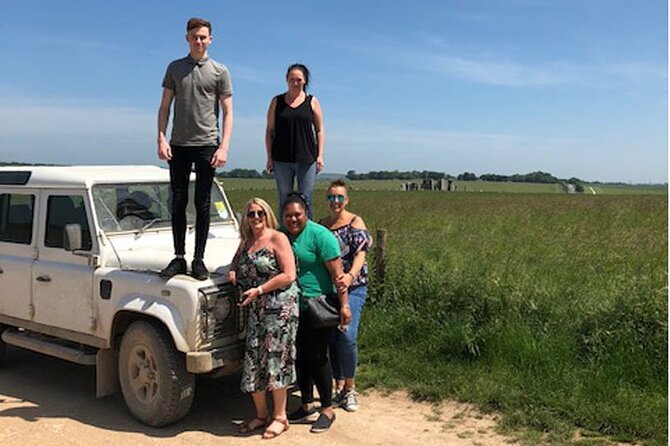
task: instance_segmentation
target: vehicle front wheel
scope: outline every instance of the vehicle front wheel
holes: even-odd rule
[[[157,324],[144,321],[137,321],[132,324],[124,334],[121,342],[118,365],[119,369],[119,378],[124,399],[131,414],[140,421],[148,425],[158,427],[178,421],[189,411],[193,401],[195,390],[195,382],[194,375],[186,371],[184,355],[176,350],[168,333]]]

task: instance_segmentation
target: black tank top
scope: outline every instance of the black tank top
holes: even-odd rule
[[[285,102],[285,93],[276,96],[275,119],[274,135],[271,150],[272,157],[274,161],[298,163],[308,165],[315,162],[317,154],[316,138],[313,114],[311,103],[312,96],[308,94],[302,104],[293,109]]]

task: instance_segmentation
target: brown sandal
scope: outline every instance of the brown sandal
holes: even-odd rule
[[[287,418],[282,418],[275,417],[271,421],[267,426],[263,434],[262,439],[273,439],[277,437],[289,429],[289,422]],[[272,430],[271,427],[275,422],[281,424],[282,429],[278,431]]]
[[[252,419],[244,422],[239,429],[239,433],[243,434],[247,434],[253,432],[262,428],[266,426],[266,419],[264,418],[255,417]],[[260,423],[255,425],[254,422]]]

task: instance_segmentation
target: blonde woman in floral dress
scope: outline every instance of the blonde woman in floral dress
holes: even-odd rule
[[[242,291],[240,306],[249,306],[246,348],[241,386],[242,391],[251,393],[256,413],[254,418],[245,422],[240,429],[240,433],[248,433],[264,428],[263,438],[268,439],[277,437],[289,428],[286,411],[287,387],[295,382],[296,340],[299,314],[298,305],[299,288],[296,282],[296,263],[288,237],[277,230],[277,220],[268,203],[259,198],[252,198],[245,206],[240,227],[242,238],[240,246],[232,262],[229,274],[230,281],[239,285]],[[270,417],[265,392],[271,392],[273,401],[273,412]]]

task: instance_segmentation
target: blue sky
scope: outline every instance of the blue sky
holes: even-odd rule
[[[292,62],[306,63],[313,72],[311,92],[319,98],[324,112],[326,136],[326,172],[385,170],[431,170],[455,174],[463,172],[510,174],[544,170],[560,177],[578,177],[588,180],[636,182],[666,182],[668,176],[667,1],[655,0],[461,0],[394,2],[359,0],[277,2],[273,1],[60,1],[12,0],[3,3],[0,19],[0,161],[82,164],[160,164],[156,156],[156,115],[166,64],[187,54],[184,26],[190,16],[210,18],[214,27],[210,57],[227,65],[233,75],[235,124],[227,168],[265,168],[263,139],[267,107],[272,96],[285,90],[285,69]]]

